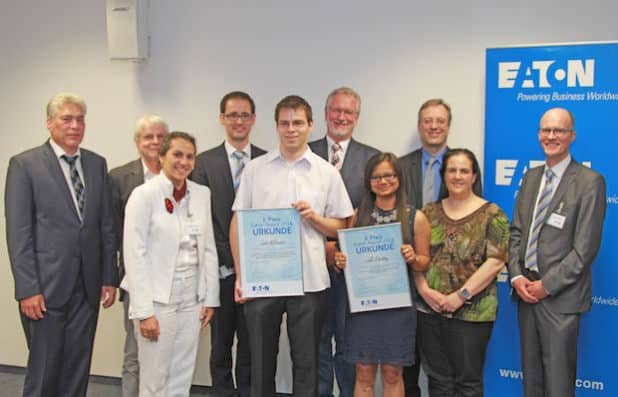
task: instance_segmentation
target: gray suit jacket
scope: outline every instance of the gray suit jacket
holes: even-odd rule
[[[224,142],[223,144],[199,154],[196,159],[195,167],[190,177],[193,181],[211,188],[211,199],[213,224],[218,257],[220,266],[225,266],[233,269],[233,260],[229,240],[229,227],[232,215],[232,207],[235,197],[234,186],[226,150]],[[251,155],[252,159],[267,153],[262,149],[251,144]]]
[[[380,151],[372,147],[351,139],[348,146],[340,172],[349,196],[354,208],[358,208],[365,192],[364,181],[364,173],[366,164],[369,158]],[[328,145],[326,137],[309,143],[311,150],[320,157],[328,161]]]
[[[15,296],[18,300],[38,294],[43,294],[47,307],[57,308],[65,304],[71,296],[75,282],[81,271],[89,303],[99,305],[102,285],[118,286],[117,270],[114,259],[116,251],[106,162],[103,157],[81,148],[81,158],[85,188],[85,198],[83,222],[79,217],[73,201],[72,194],[49,142],[12,157],[9,164],[5,193],[5,207],[8,249],[15,282]]]
[[[589,310],[591,306],[591,265],[600,247],[606,204],[605,181],[602,175],[581,165],[573,160],[568,166],[556,190],[548,208],[547,217],[556,212],[565,217],[562,229],[544,223],[540,231],[537,250],[539,271],[542,277],[543,285],[550,295],[543,301],[556,313],[581,313]],[[530,170],[525,175],[518,194],[511,224],[509,271],[511,277],[521,275],[524,264],[527,242],[535,204],[544,170],[544,165]]]
[[[119,251],[118,261],[119,275],[120,281],[124,277],[125,271],[124,265],[123,244],[123,237],[124,215],[126,205],[130,195],[135,188],[144,183],[144,176],[143,167],[141,159],[137,159],[126,164],[112,169],[109,174],[114,225],[117,246]],[[124,290],[120,289],[120,295],[121,301],[124,294]]]
[[[404,176],[404,183],[409,202],[412,207],[419,209],[423,208],[423,197],[422,199],[423,183],[422,154],[422,149],[420,148],[400,158],[399,160]],[[476,195],[482,197],[482,175],[479,173],[473,187],[473,190]],[[445,198],[449,195],[443,180],[441,183],[439,195],[439,201]]]

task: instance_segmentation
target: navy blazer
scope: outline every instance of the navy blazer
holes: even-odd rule
[[[233,269],[234,264],[229,241],[229,227],[232,215],[232,205],[235,198],[235,194],[229,162],[225,148],[225,143],[199,154],[196,159],[195,167],[190,177],[194,182],[210,187],[211,193],[212,215],[219,265]],[[251,159],[255,158],[267,153],[262,149],[251,144]]]

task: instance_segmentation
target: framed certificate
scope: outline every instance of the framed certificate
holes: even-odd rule
[[[237,211],[239,246],[239,256],[243,297],[266,297],[304,295],[300,227],[300,217],[298,211],[292,208],[283,209],[251,209]]]
[[[407,266],[401,254],[402,237],[400,223],[393,223],[389,224],[338,230],[339,240],[342,251],[347,256],[347,264],[344,270],[351,313],[411,306],[411,300]]]

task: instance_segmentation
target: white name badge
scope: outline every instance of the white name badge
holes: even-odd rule
[[[562,230],[563,227],[565,222],[566,218],[564,215],[560,215],[556,213],[552,213],[548,219],[546,223],[549,225],[559,229]]]
[[[189,223],[184,225],[184,233],[187,235],[201,235],[201,227],[199,224],[193,223]]]

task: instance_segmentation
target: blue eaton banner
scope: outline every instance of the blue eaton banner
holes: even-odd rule
[[[593,266],[593,304],[590,312],[582,316],[579,339],[576,396],[618,396],[618,380],[615,363],[618,353],[618,268],[616,260],[618,213],[618,173],[614,156],[618,156],[618,43],[601,43],[488,49],[486,53],[485,172],[485,194],[488,199],[497,203],[508,215],[512,215],[516,195],[524,173],[530,168],[543,163],[544,157],[538,139],[539,120],[545,111],[553,107],[562,107],[571,111],[575,118],[576,139],[570,149],[574,159],[605,175],[607,186],[607,211],[601,250]],[[500,307],[489,348],[485,370],[486,395],[503,397],[523,395],[519,336],[516,305],[509,296],[510,288],[506,273],[499,275],[499,291]]]

